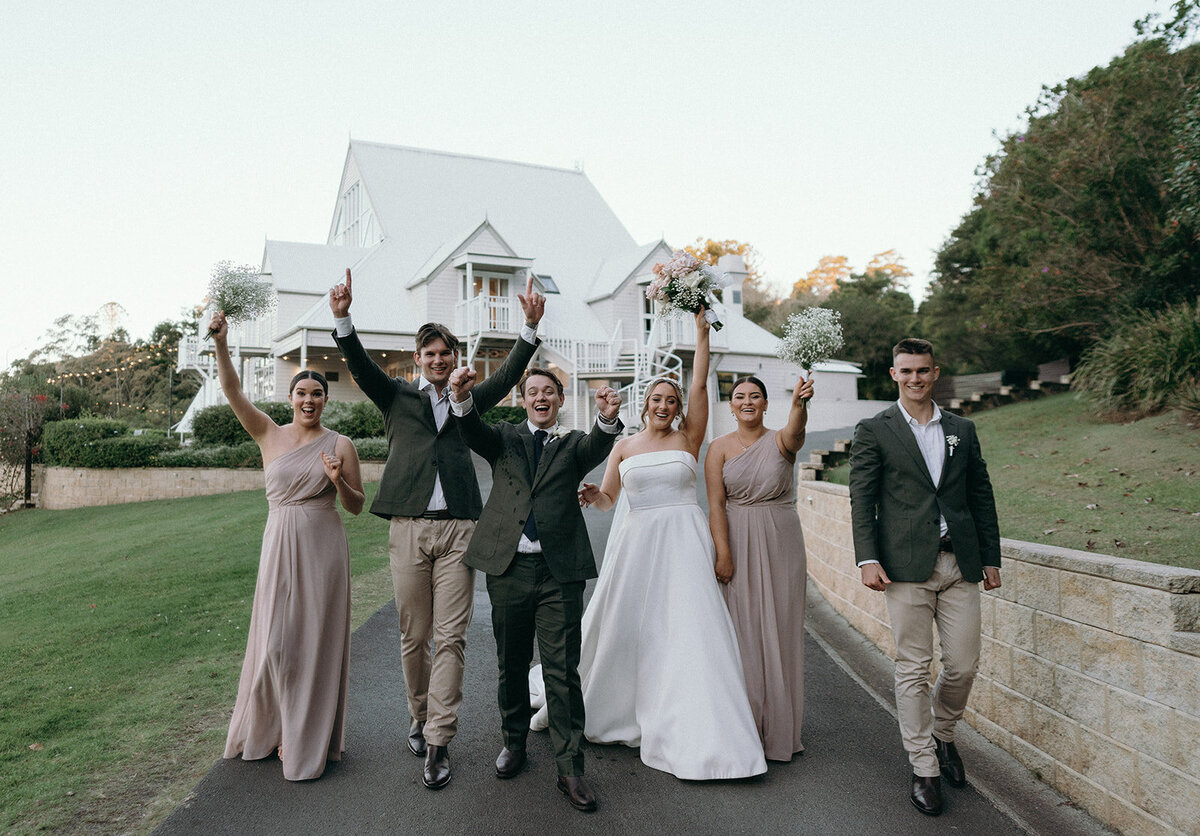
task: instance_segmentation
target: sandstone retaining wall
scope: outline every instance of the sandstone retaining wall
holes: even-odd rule
[[[46,467],[39,493],[39,507],[56,510],[215,494],[264,488],[263,470],[239,468],[131,468],[108,469]],[[377,481],[382,473],[383,462],[361,462],[363,482]]]
[[[972,726],[1016,757],[1034,773],[1102,821],[1126,833],[1200,833],[1200,572],[1004,539],[1001,588],[983,594],[983,654],[966,717]],[[853,555],[848,488],[826,482],[800,481],[797,502],[804,529],[810,578],[842,616],[891,656],[895,653],[883,595],[862,586]]]

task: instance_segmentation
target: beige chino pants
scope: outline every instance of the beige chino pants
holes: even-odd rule
[[[428,745],[446,746],[457,732],[457,712],[461,705],[466,633],[473,613],[474,570],[461,563],[475,526],[475,521],[460,519],[439,520],[393,517],[389,529],[389,557],[401,633],[401,650],[410,719],[425,722],[424,735]]]
[[[904,747],[915,775],[936,778],[940,773],[933,737],[950,742],[954,740],[956,723],[962,717],[979,664],[981,641],[980,584],[965,582],[952,552],[940,552],[931,577],[922,583],[892,582],[884,592],[896,646],[895,689],[898,719]],[[930,668],[933,658],[933,625],[937,623],[943,666],[935,684],[930,689]]]

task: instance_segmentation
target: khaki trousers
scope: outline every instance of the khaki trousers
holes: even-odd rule
[[[389,556],[401,634],[401,650],[410,719],[425,722],[424,735],[427,743],[445,747],[457,732],[457,712],[461,704],[466,632],[473,613],[474,570],[461,563],[475,526],[475,521],[461,519],[439,520],[393,517],[389,529]]]
[[[962,717],[979,663],[981,639],[980,585],[963,581],[953,552],[940,552],[931,577],[922,583],[893,582],[886,589],[885,596],[896,646],[895,689],[898,719],[903,743],[915,775],[936,778],[940,773],[933,737],[950,742],[954,740],[956,723]],[[930,668],[933,658],[932,625],[936,622],[940,640],[943,668],[930,692]]]

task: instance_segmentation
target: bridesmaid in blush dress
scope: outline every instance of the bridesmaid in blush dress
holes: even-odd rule
[[[327,384],[320,374],[304,369],[292,379],[289,395],[294,421],[281,427],[251,403],[242,391],[227,349],[228,326],[220,312],[212,320],[221,388],[241,423],[262,449],[269,512],[264,534],[245,657],[223,757],[259,760],[278,752],[287,780],[306,780],[321,777],[328,760],[340,760],[344,748],[350,639],[349,552],[345,530],[335,504],[337,498],[350,513],[358,515],[365,501],[356,451],[349,439],[321,426],[320,418],[327,398]]]
[[[737,422],[736,430],[711,442],[706,458],[705,475],[710,512],[709,521],[717,553],[716,570],[736,631],[750,704],[767,760],[788,761],[804,748],[801,741],[804,700],[804,615],[806,599],[806,563],[803,536],[795,504],[794,470],[796,454],[803,445],[807,418],[806,402],[814,390],[811,380],[800,379],[793,391],[787,425],[777,432],[762,425],[767,406],[766,386],[754,376],[736,380],[729,403]]]

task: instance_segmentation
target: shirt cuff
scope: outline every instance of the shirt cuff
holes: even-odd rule
[[[597,414],[597,423],[600,429],[604,432],[616,435],[619,431],[619,421],[616,417],[610,421],[606,420],[601,414]]]
[[[537,344],[537,335],[536,337],[537,326],[526,323],[522,327],[520,333],[520,338],[529,343],[535,345]]]
[[[474,408],[472,395],[469,392],[466,398],[463,402],[455,401],[451,395],[450,401],[450,407],[453,414],[458,417],[463,417],[470,413]]]
[[[859,567],[870,564],[880,564],[881,562],[876,559],[868,559],[858,562],[856,565]]]
[[[350,315],[343,317],[334,317],[335,334],[339,337],[347,337],[352,333],[353,327]]]

